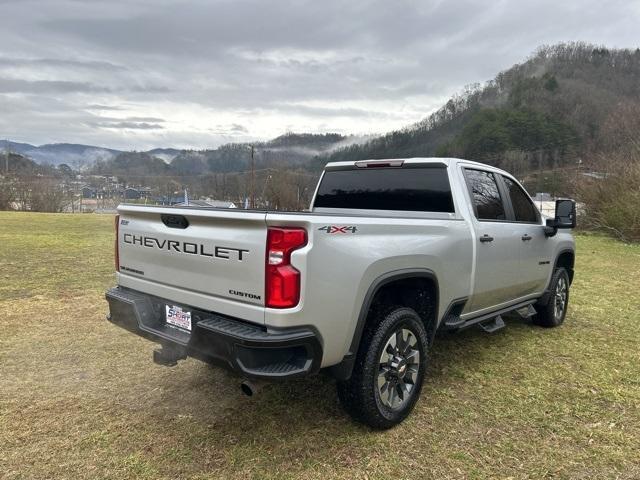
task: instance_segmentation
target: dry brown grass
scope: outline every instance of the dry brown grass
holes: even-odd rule
[[[640,294],[640,248],[597,236],[578,237],[578,262],[571,307],[565,326],[548,331],[512,320],[508,328],[490,337],[476,330],[437,337],[428,381],[415,411],[405,424],[388,432],[373,432],[350,421],[337,404],[332,380],[322,376],[269,387],[252,400],[241,396],[236,378],[191,359],[172,369],[155,366],[150,359],[153,345],[105,322],[104,290],[112,284],[112,217],[0,213],[0,478],[440,478],[640,478]]]

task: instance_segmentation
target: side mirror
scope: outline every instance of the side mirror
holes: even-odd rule
[[[576,227],[576,205],[574,200],[568,199],[562,199],[560,200],[556,200],[555,217],[555,223],[557,228],[567,228],[571,229]]]
[[[574,200],[567,199],[556,200],[555,213],[555,219],[548,219],[546,223],[547,227],[554,230],[553,234],[555,234],[555,230],[560,229],[572,229],[576,227],[576,205]]]

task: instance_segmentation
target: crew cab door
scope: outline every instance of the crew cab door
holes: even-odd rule
[[[473,290],[468,309],[465,313],[476,312],[494,307],[518,297],[519,291],[516,278],[519,268],[519,260],[521,244],[519,233],[508,220],[507,206],[500,187],[498,174],[485,170],[465,167],[463,171],[475,217],[471,219],[477,241]]]
[[[523,296],[541,292],[545,289],[553,263],[549,250],[549,239],[545,236],[540,213],[524,189],[513,179],[504,175],[500,175],[503,184],[505,195],[509,200],[511,210],[508,214],[513,222],[513,227],[520,239],[518,282],[519,296]]]

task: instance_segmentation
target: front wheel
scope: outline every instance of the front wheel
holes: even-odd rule
[[[533,319],[535,324],[549,328],[558,326],[562,324],[566,315],[568,306],[570,281],[567,272],[564,268],[559,268],[554,271],[550,284],[549,290],[550,294],[545,304],[538,303],[535,306],[537,313]]]
[[[352,374],[350,380],[338,382],[338,396],[344,408],[357,420],[374,428],[385,429],[397,425],[411,412],[420,394],[426,366],[428,340],[423,322],[414,310],[407,308],[398,308],[385,315],[364,332]]]

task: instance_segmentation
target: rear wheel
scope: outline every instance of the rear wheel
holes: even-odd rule
[[[377,322],[364,332],[352,375],[349,380],[338,382],[338,396],[343,406],[355,419],[372,427],[382,429],[389,428],[401,422],[412,410],[420,394],[425,370],[428,341],[426,332],[422,321],[415,311],[409,308],[397,308],[380,318]]]
[[[537,313],[534,319],[534,323],[541,326],[550,328],[558,326],[562,324],[566,316],[569,299],[569,292],[570,282],[568,274],[564,268],[559,268],[554,271],[549,289],[550,293],[545,303],[539,303],[535,305]]]

